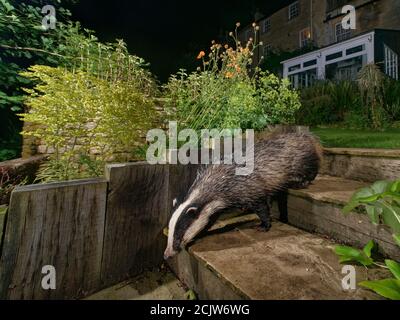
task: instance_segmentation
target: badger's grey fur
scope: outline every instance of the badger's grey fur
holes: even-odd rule
[[[322,156],[322,149],[317,138],[310,134],[289,133],[272,135],[267,139],[256,143],[254,149],[254,172],[247,176],[235,175],[236,165],[211,165],[200,171],[184,200],[175,210],[169,224],[168,244],[163,257],[167,258],[172,257],[185,245],[207,226],[214,215],[222,210],[229,209],[240,209],[257,213],[262,222],[261,227],[267,231],[270,227],[270,205],[272,197],[278,199],[279,207],[282,221],[287,221],[286,196],[287,189],[298,189],[307,187],[317,176]]]

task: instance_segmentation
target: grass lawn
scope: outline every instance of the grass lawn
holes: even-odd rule
[[[389,129],[384,131],[362,130],[351,129],[333,128],[312,128],[311,131],[318,136],[319,136],[324,147],[333,147],[356,148],[367,148],[390,149],[400,149],[400,129]]]

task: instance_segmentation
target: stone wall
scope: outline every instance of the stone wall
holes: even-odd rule
[[[49,155],[54,154],[55,150],[51,147],[45,144],[45,140],[34,137],[28,136],[24,136],[23,139],[22,153],[21,157],[24,159],[27,159],[33,156],[40,155]],[[138,160],[132,154],[132,150],[116,150],[113,155],[108,161],[112,162],[113,161],[126,162],[134,160]],[[71,144],[65,147],[65,149],[70,148],[74,145],[75,149],[83,148],[82,139],[71,139]],[[138,131],[140,136],[140,140],[132,144],[135,146],[141,146],[146,140],[146,136],[147,132],[142,131]],[[37,125],[31,123],[25,122],[23,128],[24,131],[30,131],[36,129]],[[164,112],[164,108],[162,106],[162,101],[158,99],[158,106],[156,106],[156,110],[160,113],[160,115]],[[100,155],[101,151],[97,148],[91,148],[90,153],[95,156]],[[89,122],[86,127],[89,133],[92,126]],[[154,127],[160,127],[160,124],[154,124]],[[60,151],[63,152],[64,148]],[[161,124],[161,117],[160,122]]]

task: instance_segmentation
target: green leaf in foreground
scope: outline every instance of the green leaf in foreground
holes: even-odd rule
[[[371,221],[374,225],[378,225],[379,223],[379,217],[382,212],[382,208],[381,208],[377,206],[369,205],[365,205],[365,207],[367,214]]]
[[[400,234],[394,234],[393,237],[397,245],[400,246]]]
[[[382,279],[384,280],[370,281],[364,281],[359,283],[359,285],[369,289],[386,298],[393,300],[400,300],[400,280],[394,279]]]
[[[372,251],[375,247],[375,242],[372,240],[371,239],[368,243],[363,249],[364,254],[369,258],[371,258]]]
[[[369,257],[364,252],[348,246],[335,246],[334,251],[335,249],[335,253],[339,256],[340,262],[340,263],[349,262],[354,262],[359,263],[367,267],[373,264],[373,260]],[[367,247],[366,251],[368,252],[369,249]]]
[[[396,278],[396,279],[400,280],[400,264],[392,260],[385,260],[385,264]]]
[[[383,209],[382,216],[383,214],[383,219],[384,223],[392,229],[395,234],[400,233],[400,207],[388,204],[384,202],[381,203]]]
[[[194,291],[192,290],[190,290],[186,292],[185,296],[186,300],[197,300],[197,297]]]

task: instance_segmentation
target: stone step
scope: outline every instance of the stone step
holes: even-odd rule
[[[377,296],[360,288],[354,291],[346,291],[341,288],[342,267],[332,249],[336,243],[345,243],[362,248],[371,238],[377,242],[382,253],[395,259],[400,260],[400,250],[395,244],[389,229],[383,226],[376,227],[371,223],[366,215],[354,213],[349,215],[344,215],[341,210],[356,190],[369,184],[342,178],[320,175],[308,189],[300,190],[290,190],[288,198],[289,221],[290,225],[274,222],[270,231],[266,233],[257,230],[252,226],[260,223],[256,215],[247,215],[241,218],[231,217],[227,220],[219,221],[212,227],[206,236],[200,239],[170,262],[170,266],[177,276],[190,288],[196,291],[201,299],[375,299]],[[367,272],[365,268],[356,268],[358,280],[388,277],[390,275],[381,270],[371,270]],[[277,210],[274,205],[273,214],[277,218]],[[230,224],[235,230],[229,229]]]
[[[221,233],[214,233],[197,240],[189,249],[183,251],[170,261],[170,266],[179,279],[191,289],[195,291],[200,299],[255,299],[259,300],[292,299],[380,299],[374,293],[358,287],[354,290],[344,290],[342,286],[342,267],[333,251],[334,242],[285,224],[274,222],[270,232],[258,231],[255,227],[258,222],[253,225],[243,225],[233,230]],[[387,271],[382,269],[367,270],[362,267],[355,267],[357,282],[367,279],[377,279],[389,276]]]
[[[182,284],[167,268],[155,268],[151,270],[148,270],[133,278],[122,282],[113,286],[102,290],[85,298],[85,300],[182,300],[186,299],[186,290]]]
[[[394,180],[400,178],[400,150],[370,149],[338,148],[326,148],[324,151],[324,161],[321,170],[321,174],[325,174],[355,180],[370,182],[374,182],[380,180]]]
[[[395,259],[400,260],[400,249],[395,243],[389,228],[385,226],[374,226],[370,221],[367,215],[354,213],[354,214],[345,215],[342,211],[343,206],[348,202],[355,191],[370,184],[364,182],[360,182],[342,178],[320,175],[309,188],[301,190],[290,190],[288,200],[289,223],[294,226],[310,232],[318,233],[348,244],[359,247],[364,246],[369,240],[373,239],[378,243],[380,251],[385,255]],[[278,215],[276,206],[273,206],[273,213],[276,217]]]

